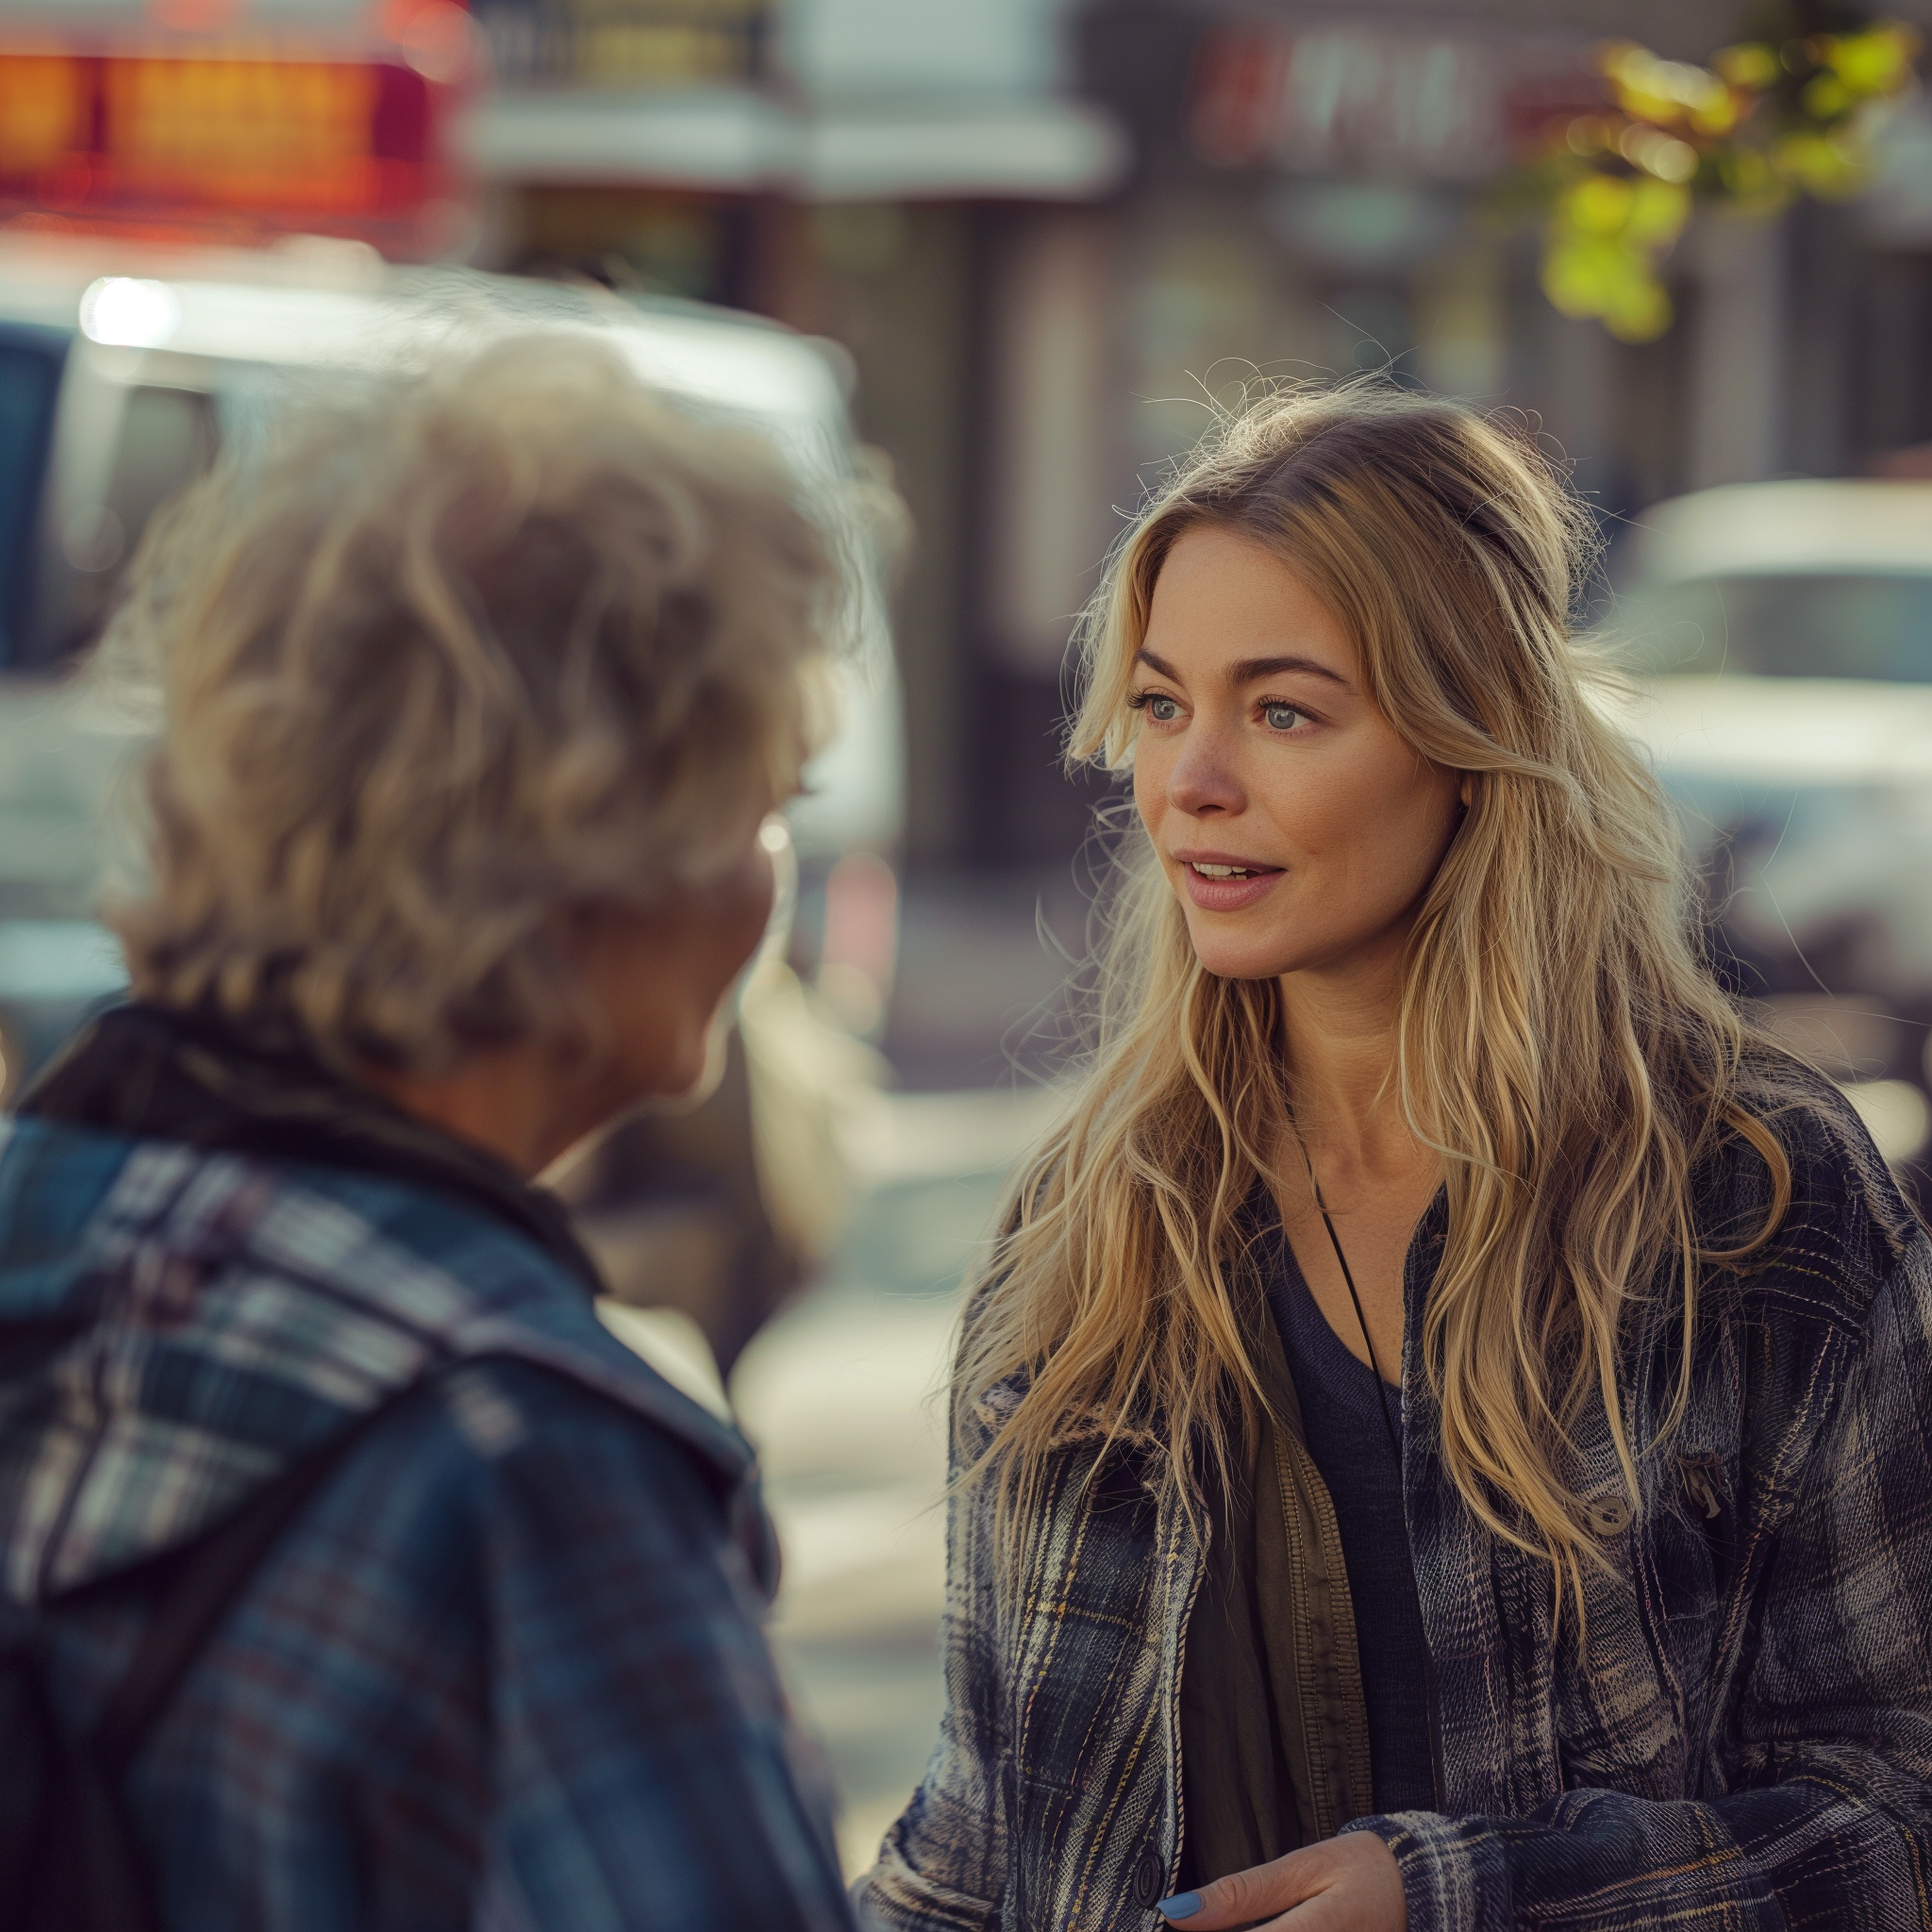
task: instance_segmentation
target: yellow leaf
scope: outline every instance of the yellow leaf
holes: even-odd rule
[[[1591,173],[1567,190],[1557,208],[1558,220],[1588,235],[1607,236],[1621,232],[1630,217],[1635,200],[1635,183],[1619,176]]]
[[[1780,72],[1778,57],[1771,47],[1757,42],[1746,42],[1723,49],[1713,58],[1713,67],[1731,86],[1760,92],[1774,83]]]
[[[1543,261],[1541,279],[1544,294],[1560,312],[1574,318],[1602,316],[1616,298],[1617,288],[1629,275],[1629,251],[1611,242],[1586,237],[1564,240],[1550,248]]]
[[[1621,288],[1615,300],[1604,313],[1605,324],[1609,332],[1621,341],[1637,344],[1656,340],[1667,332],[1674,319],[1674,308],[1667,291],[1653,275],[1640,282],[1634,279]]]
[[[1736,95],[1726,89],[1691,111],[1690,119],[1694,130],[1707,136],[1721,137],[1732,131],[1740,120],[1740,110]]]
[[[1633,242],[1654,246],[1667,245],[1679,236],[1690,213],[1691,198],[1689,188],[1674,182],[1654,179],[1635,183],[1624,231]]]
[[[1807,85],[1801,94],[1802,105],[1807,113],[1820,120],[1831,120],[1840,115],[1852,105],[1853,93],[1840,75],[1827,72],[1817,75]]]
[[[1890,93],[1901,88],[1908,78],[1910,62],[1918,45],[1918,36],[1908,28],[1892,25],[1857,34],[1824,37],[1821,50],[1824,63],[1851,95],[1867,97]]]
[[[1668,183],[1686,183],[1696,174],[1699,154],[1690,144],[1657,128],[1636,123],[1624,130],[1617,144],[1624,157],[1651,175]]]

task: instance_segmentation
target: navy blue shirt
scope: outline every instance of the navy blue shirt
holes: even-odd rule
[[[1391,1423],[1401,1440],[1401,1394],[1352,1354],[1332,1329],[1311,1295],[1286,1239],[1277,1238],[1278,1265],[1269,1272],[1269,1295],[1300,1402],[1305,1442],[1335,1505],[1353,1607],[1369,1729],[1373,1798],[1376,1812],[1436,1808],[1428,1717],[1427,1657],[1403,1503],[1401,1474],[1390,1438]]]

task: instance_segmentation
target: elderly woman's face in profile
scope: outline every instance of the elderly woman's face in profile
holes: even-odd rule
[[[566,954],[600,1020],[589,1051],[538,1039],[478,1053],[446,1074],[422,1075],[368,1068],[363,1077],[402,1108],[488,1149],[523,1173],[536,1174],[590,1135],[649,1097],[688,1095],[708,1072],[712,1024],[733,982],[756,952],[768,925],[774,891],[773,852],[755,824],[731,858],[701,880],[675,885],[647,908],[608,905],[573,913],[561,936]]]
[[[600,1071],[613,1096],[613,1112],[650,1096],[676,1096],[690,1091],[705,1074],[710,1030],[722,1002],[763,939],[772,911],[774,882],[773,858],[758,827],[726,867],[699,883],[678,883],[649,909],[610,908],[589,916],[583,926],[579,965],[587,986],[606,1017],[606,1063]]]

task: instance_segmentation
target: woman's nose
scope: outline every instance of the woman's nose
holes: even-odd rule
[[[1183,745],[1170,775],[1167,791],[1170,807],[1191,816],[1231,815],[1241,810],[1245,796],[1221,748],[1212,738],[1206,736]]]

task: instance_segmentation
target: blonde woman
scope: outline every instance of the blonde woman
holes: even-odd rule
[[[1567,627],[1583,535],[1579,510],[1529,441],[1448,403],[1363,390],[1283,395],[1250,409],[1181,470],[1120,547],[1093,619],[1074,753],[1131,773],[1137,816],[1092,1055],[1068,1116],[1030,1162],[968,1319],[957,1367],[945,1722],[927,1776],[859,1891],[872,1923],[912,1932],[1268,1925],[1285,1932],[1496,1932],[1512,1925],[1898,1928],[1932,1921],[1932,1253],[1850,1109],[1741,1018],[1706,971],[1671,810],[1634,749],[1593,704]]]
[[[286,424],[272,445],[197,486],[146,542],[115,642],[157,681],[165,724],[152,769],[151,884],[114,910],[136,995],[81,1039],[0,1129],[0,1664],[37,1655],[67,1748],[48,1748],[38,1788],[19,1698],[0,1702],[8,1832],[0,1836],[8,1928],[138,1925],[191,1932],[415,1932],[478,1926],[593,1932],[704,1927],[833,1932],[851,1924],[823,1805],[794,1781],[792,1734],[759,1626],[772,1569],[746,1443],[606,1335],[593,1310],[597,1274],[534,1174],[623,1108],[699,1080],[714,1014],[765,929],[774,881],[761,822],[795,785],[839,584],[832,545],[770,447],[680,414],[580,333],[510,341]],[[25,1605],[40,1649],[10,1651]]]

